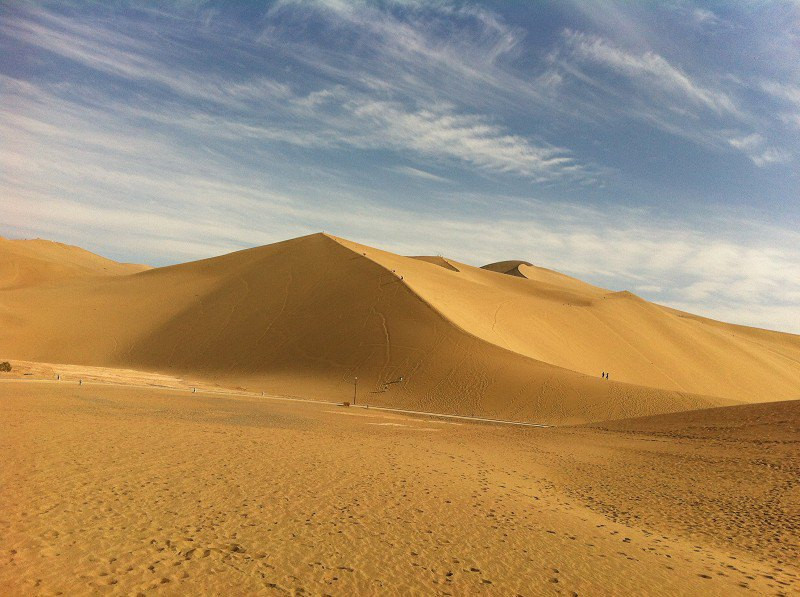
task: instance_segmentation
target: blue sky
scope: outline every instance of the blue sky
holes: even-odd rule
[[[517,257],[614,289],[628,289],[648,299],[720,319],[800,333],[800,3],[793,1],[598,3],[561,1],[503,3],[397,0],[366,2],[284,0],[275,3],[217,2],[4,3],[0,8],[0,235],[15,238],[38,236],[75,244],[114,258],[161,265],[209,256],[322,230],[404,254],[442,254],[475,265]]]

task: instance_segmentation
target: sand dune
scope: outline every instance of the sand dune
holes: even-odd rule
[[[650,303],[629,292],[612,292],[551,271],[514,262],[517,268],[525,268],[525,277],[506,275],[458,263],[459,272],[433,271],[429,265],[345,241],[340,241],[358,251],[367,251],[372,260],[404,274],[404,281],[417,294],[460,328],[483,340],[537,360],[594,376],[609,370],[612,379],[645,386],[726,397],[745,402],[800,398],[800,336],[715,322]]]
[[[151,268],[144,265],[119,263],[102,257],[78,247],[40,239],[26,240],[11,240],[0,237],[0,290],[41,284],[51,282],[58,282],[87,277],[128,275]]]
[[[523,267],[529,267],[533,265],[525,261],[517,260],[509,260],[505,261],[497,262],[482,266],[482,269],[519,277],[526,277],[520,268]]]
[[[597,421],[747,402],[796,398],[800,393],[800,337],[708,321],[654,305],[628,293],[612,293],[549,270],[518,264],[527,277],[505,275],[440,258],[406,258],[321,233],[210,259],[127,275],[75,277],[5,289],[0,296],[0,357],[126,368],[192,376],[253,389],[334,400],[352,399],[354,377],[359,376],[359,400],[420,410],[558,423]],[[611,381],[599,379],[601,370],[611,371]]]

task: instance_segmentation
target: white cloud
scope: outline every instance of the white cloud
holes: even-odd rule
[[[641,285],[638,285],[633,288],[638,292],[643,293],[658,294],[663,292],[665,289],[661,286],[653,284],[645,284]]]
[[[2,33],[23,43],[31,45],[77,62],[95,70],[134,81],[157,85],[185,98],[213,102],[232,109],[241,108],[262,100],[265,96],[283,97],[289,94],[289,88],[280,82],[261,77],[240,80],[207,74],[203,75],[188,71],[176,65],[178,59],[170,54],[159,56],[153,55],[159,46],[149,46],[117,31],[112,32],[100,25],[93,27],[82,26],[67,19],[57,19],[43,11],[34,11],[33,15],[39,20],[20,18],[4,22],[0,27]]]
[[[786,151],[776,148],[767,146],[766,141],[762,135],[754,133],[740,137],[733,137],[728,140],[729,144],[745,153],[751,159],[755,165],[762,167],[772,164],[786,163],[792,160],[791,154]]]
[[[744,151],[751,151],[763,145],[765,139],[759,134],[753,134],[742,137],[731,138],[729,142],[732,146]]]
[[[781,164],[790,162],[792,160],[792,156],[789,152],[775,148],[765,148],[765,149],[759,153],[749,156],[753,163],[760,167],[766,166],[770,164]]]
[[[291,0],[278,3],[270,13],[281,25],[271,21],[259,38],[260,43],[283,49],[291,58],[350,88],[384,94],[405,101],[412,99],[420,103],[448,102],[471,107],[476,111],[493,109],[518,110],[523,106],[544,105],[558,109],[547,97],[547,81],[516,70],[512,64],[525,40],[525,31],[504,21],[500,16],[477,4],[442,1],[433,2],[392,0],[381,7],[371,2],[340,2]],[[315,40],[298,40],[292,24],[305,26],[311,18],[318,29],[317,39],[348,39],[348,45],[319,43]],[[354,59],[354,48],[361,50]]]
[[[450,180],[444,177],[433,174],[424,170],[408,166],[395,166],[389,169],[393,171],[406,175],[426,180],[429,180],[439,182],[451,182]]]
[[[800,86],[796,85],[786,84],[775,81],[762,81],[760,85],[763,90],[772,95],[783,100],[800,107]]]
[[[713,11],[702,8],[695,8],[691,14],[692,19],[696,25],[706,26],[718,24],[719,23],[719,19]]]
[[[760,86],[761,90],[776,98],[784,104],[789,106],[790,111],[780,112],[779,117],[782,122],[800,130],[800,85],[796,85],[772,81],[761,81]]]
[[[653,51],[631,51],[602,36],[567,29],[562,34],[562,43],[549,56],[552,72],[561,74],[559,97],[590,98],[565,100],[584,102],[585,111],[600,120],[614,115],[619,119],[635,118],[661,130],[716,152],[735,150],[742,152],[758,167],[791,162],[793,153],[787,147],[781,131],[771,128],[766,115],[757,115],[747,109],[735,91],[753,86],[732,75],[690,73]],[[789,102],[800,102],[800,88],[761,81],[760,89]],[[800,122],[793,114],[783,114],[778,117],[789,123]],[[697,16],[706,22],[713,20],[713,15],[702,12]],[[732,130],[741,131],[731,135]]]
[[[563,34],[572,57],[605,66],[628,78],[645,92],[657,99],[659,94],[666,93],[673,97],[687,101],[694,106],[704,107],[720,114],[725,113],[737,115],[739,112],[732,98],[725,92],[702,85],[658,54],[650,51],[638,54],[624,50],[600,36],[567,30]]]
[[[449,103],[430,100],[375,99],[374,91],[339,85],[299,94],[285,83],[261,76],[235,77],[192,72],[170,62],[171,52],[154,45],[151,49],[125,35],[111,32],[100,25],[90,28],[35,10],[30,18],[19,18],[0,25],[0,29],[7,35],[105,73],[169,90],[172,94],[198,102],[212,102],[226,108],[224,117],[209,115],[206,111],[156,102],[144,109],[130,104],[117,107],[130,116],[138,111],[141,117],[211,136],[288,143],[304,147],[328,148],[346,146],[413,153],[423,157],[460,162],[462,166],[501,173],[512,173],[541,181],[559,177],[579,179],[583,171],[566,150],[511,133],[488,115],[464,109]],[[462,69],[472,78],[480,72],[474,60],[478,53],[491,63],[512,48],[514,32],[482,9],[455,8],[444,3],[436,9],[468,19],[480,27],[479,50],[468,64],[463,52],[435,46],[419,22],[408,24],[394,19],[382,20],[374,8],[335,2],[310,4],[322,10],[333,11],[338,18],[379,35],[385,51],[398,58],[388,64],[402,62],[398,56],[411,56],[444,66]],[[97,97],[95,103],[99,108],[107,98]],[[85,97],[87,93],[81,88],[76,94]]]
[[[350,105],[351,113],[359,122],[378,132],[371,137],[380,139],[382,144],[414,151],[424,155],[449,157],[467,162],[479,167],[501,172],[511,172],[542,180],[563,174],[563,168],[574,165],[574,160],[561,148],[534,145],[523,137],[507,133],[504,129],[479,115],[459,114],[448,106],[433,106],[410,112],[398,103],[361,100]]]

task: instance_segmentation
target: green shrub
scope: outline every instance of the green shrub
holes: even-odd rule
[[[11,364],[8,362],[1,362],[0,365],[0,372],[10,372],[12,369]]]

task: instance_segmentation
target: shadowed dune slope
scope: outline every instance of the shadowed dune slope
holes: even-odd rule
[[[525,261],[517,260],[508,260],[506,261],[496,262],[482,266],[481,269],[482,269],[519,277],[526,277],[520,269],[521,266],[531,266],[533,265]]]
[[[218,257],[119,277],[73,279],[58,285],[29,286],[0,293],[0,355],[29,360],[145,369],[231,383],[252,389],[345,401],[352,398],[354,376],[359,376],[359,401],[421,410],[557,423],[585,422],[731,404],[731,399],[605,380],[549,364],[487,341],[449,318],[470,309],[477,291],[507,298],[520,293],[495,282],[513,278],[456,264],[458,272],[416,259],[399,257],[322,234],[318,234]],[[459,297],[452,290],[433,302],[431,287],[451,284],[449,276],[462,274],[466,268],[467,293]],[[545,287],[539,291],[547,296],[560,290]],[[474,279],[476,270],[492,278]]]
[[[78,247],[40,239],[26,240],[11,240],[0,237],[0,289],[15,288],[90,276],[114,276],[131,274],[150,269],[144,265],[119,263],[102,257]]]
[[[528,262],[519,260],[510,260],[484,265],[480,269],[531,280],[540,284],[563,289],[571,289],[578,292],[607,294],[608,290],[594,286],[556,271],[534,265]]]

